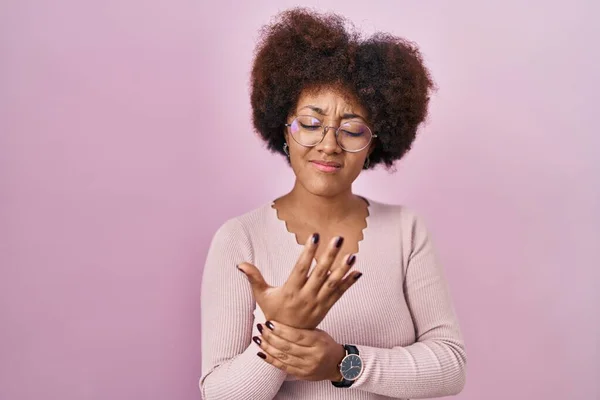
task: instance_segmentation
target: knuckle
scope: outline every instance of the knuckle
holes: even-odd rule
[[[289,344],[284,344],[282,347],[282,352],[287,353],[291,351],[291,345]]]
[[[318,321],[322,321],[324,317],[325,317],[329,310],[329,308],[320,307],[315,313],[313,317],[313,320]]]
[[[297,269],[298,273],[302,274],[306,274],[308,272],[308,268],[306,266],[302,265],[298,266]]]
[[[310,309],[312,304],[311,300],[303,296],[294,298],[294,308],[298,310]]]
[[[313,273],[314,273],[317,278],[322,278],[326,277],[328,270],[323,268],[318,268],[316,269],[315,269]]]
[[[311,262],[310,263],[310,258],[308,255],[304,255],[306,256],[300,258],[298,261],[295,266],[299,272],[302,272],[308,270],[309,267]]]
[[[287,354],[284,352],[279,352],[276,357],[281,360],[287,360],[289,358],[288,354]]]
[[[333,263],[335,259],[335,254],[331,253],[328,253],[323,259],[321,265],[326,266],[331,266]]]
[[[320,307],[315,307],[309,312],[308,316],[311,321],[317,320],[321,318],[322,312],[320,311]]]

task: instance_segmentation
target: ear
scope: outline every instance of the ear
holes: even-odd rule
[[[283,133],[285,140],[288,144],[289,146],[289,130],[287,126],[283,126]],[[290,116],[289,116],[287,118],[286,116],[285,124],[290,118]]]

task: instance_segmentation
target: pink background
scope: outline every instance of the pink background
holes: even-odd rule
[[[200,370],[199,288],[203,263],[211,235],[224,220],[269,201],[292,187],[292,175],[281,157],[269,156],[251,130],[247,82],[256,31],[278,10],[297,4],[290,1],[239,2],[157,1],[2,1],[0,7],[0,400],[43,399],[197,399]],[[378,200],[407,203],[427,218],[445,264],[466,339],[469,361],[467,385],[459,399],[599,399],[599,336],[600,139],[597,127],[599,96],[598,4],[592,1],[480,2],[319,1],[321,8],[342,12],[368,33],[383,29],[419,42],[440,89],[433,100],[431,116],[413,150],[392,175],[381,169],[360,176],[355,191]]]

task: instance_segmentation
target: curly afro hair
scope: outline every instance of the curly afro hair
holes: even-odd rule
[[[416,136],[418,126],[426,119],[430,92],[435,87],[417,46],[405,40],[388,34],[379,33],[365,39],[353,30],[351,24],[341,16],[334,14],[322,14],[303,8],[296,8],[280,13],[272,23],[261,30],[251,74],[251,100],[254,127],[266,142],[268,149],[283,154],[284,136],[283,126],[303,91],[326,87],[339,88],[355,97],[368,112],[369,125],[378,137],[370,157],[370,167],[383,163],[389,168],[409,150]]]

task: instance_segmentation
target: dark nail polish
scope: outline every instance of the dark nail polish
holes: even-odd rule
[[[261,339],[259,337],[255,336],[252,338],[255,343],[260,346],[261,343]]]
[[[266,321],[265,324],[270,330],[274,330],[274,326],[270,321]]]
[[[264,353],[260,352],[258,352],[257,355],[264,360],[265,358],[266,360],[266,355]]]
[[[340,248],[342,245],[344,241],[344,238],[343,237],[339,237],[336,242],[335,245],[336,248]]]
[[[263,330],[263,328],[261,324],[257,324],[257,328],[260,333],[262,334]]]
[[[364,274],[360,273],[358,274],[353,278],[356,280],[357,280]]]
[[[356,256],[354,255],[352,255],[348,258],[347,263],[350,267],[351,266],[355,263],[356,259]]]
[[[244,271],[238,266],[240,265],[236,265],[236,268],[243,273]]]
[[[312,239],[313,244],[318,244],[318,243],[320,239],[320,235],[318,233],[314,233]]]

